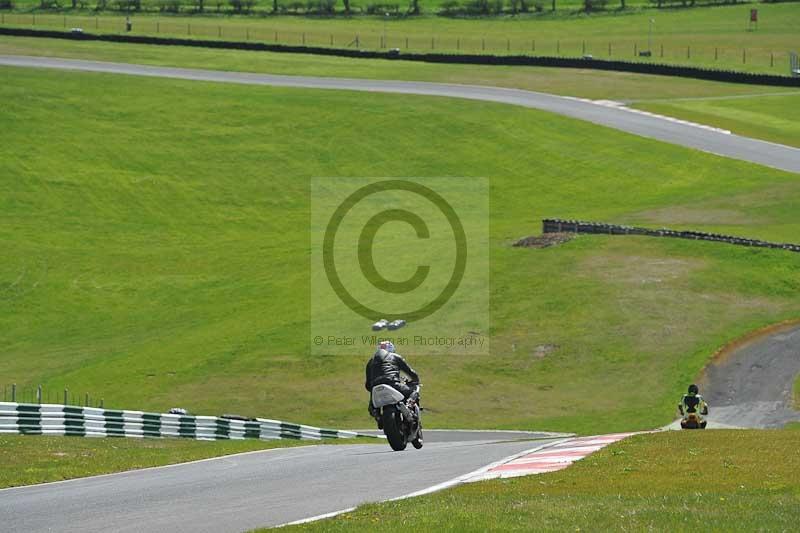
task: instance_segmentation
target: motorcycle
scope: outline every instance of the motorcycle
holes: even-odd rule
[[[420,409],[418,403],[420,384],[413,384],[415,388],[414,392],[406,400],[403,394],[393,387],[385,384],[379,384],[372,388],[371,394],[373,407],[378,410],[384,433],[393,451],[403,451],[410,440],[415,449],[423,448],[423,439]]]
[[[707,422],[697,413],[688,413],[681,421],[681,429],[706,429]]]

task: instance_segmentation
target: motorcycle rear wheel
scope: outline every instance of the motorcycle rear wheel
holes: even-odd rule
[[[382,416],[383,428],[384,432],[391,447],[394,451],[403,451],[407,445],[406,435],[402,431],[399,411],[392,405],[384,407]]]
[[[423,436],[422,429],[421,427],[418,431],[417,436],[413,441],[412,439],[412,444],[415,449],[421,449],[423,446]]]

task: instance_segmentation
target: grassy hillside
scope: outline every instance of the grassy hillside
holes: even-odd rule
[[[749,11],[754,5],[741,5],[710,8],[636,11],[632,12],[546,17],[505,17],[485,19],[451,19],[439,17],[406,18],[387,21],[380,17],[354,18],[260,17],[160,17],[145,15],[132,17],[134,34],[154,34],[261,41],[322,46],[353,46],[357,35],[360,48],[396,47],[420,52],[467,51],[473,53],[559,55],[574,57],[589,53],[599,58],[638,60],[637,53],[649,47],[650,19],[654,20],[652,39],[653,57],[644,60],[784,74],[789,75],[788,51],[797,50],[796,29],[800,24],[800,5],[789,3],[773,5],[756,4],[761,14],[758,31],[748,31]],[[59,14],[36,14],[8,13],[1,16],[6,25],[58,28],[83,27],[86,31],[123,32],[125,20],[124,16],[63,16]]]
[[[295,531],[374,531],[377,526],[386,531],[406,531],[409,526],[428,531],[660,531],[712,530],[717,531],[791,531],[800,520],[800,485],[796,473],[800,465],[800,454],[797,449],[798,431],[728,431],[717,430],[700,433],[672,432],[634,437],[608,447],[563,471],[503,481],[478,482],[424,497],[363,507],[335,518],[289,529]]]
[[[424,377],[429,426],[520,427],[588,432],[658,426],[671,418],[674,398],[717,346],[756,327],[800,314],[800,255],[707,243],[632,238],[582,237],[559,247],[540,250],[510,248],[513,239],[538,232],[541,217],[557,216],[706,229],[776,240],[795,240],[800,231],[795,207],[800,199],[798,176],[670,146],[532,110],[455,100],[234,86],[119,76],[2,68],[0,120],[6,131],[0,150],[0,238],[5,260],[0,263],[0,374],[6,382],[90,392],[110,406],[159,410],[179,405],[198,413],[238,412],[341,427],[365,425],[362,353],[333,357],[309,357],[308,182],[312,176],[442,176],[489,177],[491,185],[491,274],[492,354],[486,357],[429,356],[417,350],[407,354]]]

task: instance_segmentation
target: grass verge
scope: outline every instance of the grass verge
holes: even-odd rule
[[[88,438],[51,436],[30,436],[0,435],[0,488],[28,485],[173,464],[252,451],[320,444],[375,443],[372,439],[361,438],[355,439],[316,441],[281,440],[269,441],[251,440],[202,441],[183,439]]]
[[[419,347],[405,353],[423,377],[429,427],[483,427],[548,429],[587,433],[657,427],[671,420],[676,395],[691,381],[717,347],[755,328],[800,315],[800,255],[701,242],[611,236],[581,237],[563,245],[541,250],[511,248],[514,239],[540,231],[540,218],[550,216],[715,231],[774,240],[794,240],[799,233],[800,183],[794,175],[668,145],[534,110],[452,99],[255,87],[99,74],[2,68],[0,123],[7,125],[0,155],[0,242],[9,259],[0,264],[0,375],[22,386],[43,383],[46,390],[88,391],[111,407],[161,411],[177,405],[198,413],[236,412],[331,427],[360,427],[368,421],[362,371],[366,352],[327,357],[310,355],[309,179],[315,176],[457,176],[490,178],[491,356],[465,356],[455,351],[434,356]]]
[[[641,99],[667,99],[694,97],[749,96],[787,92],[786,88],[714,82],[675,77],[616,72],[559,68],[432,64],[413,62],[341,58],[310,55],[204,49],[198,48],[91,42],[0,36],[0,54],[41,56],[135,63],[141,64],[289,75],[401,80],[486,85],[530,90],[577,97],[629,101]]]
[[[295,527],[296,531],[405,531],[410,527],[426,531],[659,531],[708,530],[719,531],[792,530],[800,519],[800,452],[797,445],[799,435],[796,430],[773,430],[731,431],[715,430],[703,432],[668,432],[634,437],[613,445],[559,472],[514,479],[474,483],[431,495],[402,501],[368,505],[332,519]]]
[[[577,57],[588,53],[598,58],[652,61],[789,75],[788,52],[796,47],[796,28],[800,26],[800,9],[796,4],[759,5],[760,20],[758,31],[747,31],[751,4],[693,9],[650,10],[550,17],[514,17],[455,19],[432,17],[387,19],[380,17],[351,18],[265,17],[132,16],[133,33],[234,40],[254,40],[299,45],[353,47],[357,37],[361,49],[398,48],[419,52],[458,52],[504,54],[528,54]],[[93,32],[123,33],[125,25],[125,16],[70,16],[29,13],[3,14],[5,24],[23,27],[62,28],[80,27]],[[652,57],[642,59],[637,53],[652,47]],[[651,18],[653,34],[649,39]]]
[[[758,138],[773,142],[800,147],[800,93],[761,95],[754,97],[703,98],[660,102],[637,102],[634,107],[666,115],[711,125],[727,129],[736,134]]]

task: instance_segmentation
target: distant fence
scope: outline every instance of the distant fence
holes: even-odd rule
[[[31,404],[0,402],[0,434],[51,435],[94,437],[176,437],[205,440],[252,439],[270,440],[279,439],[312,440],[349,438],[374,436],[355,432],[335,430],[260,418],[245,420],[223,417],[149,413],[137,411],[112,410],[51,404]]]
[[[98,407],[104,407],[104,399],[93,397],[88,393],[83,394],[72,392],[68,389],[59,390],[51,388],[46,388],[41,385],[36,387],[30,386],[26,386],[18,387],[17,384],[2,385],[2,402],[23,403],[56,403],[61,402],[66,405],[74,405],[90,407],[93,404]]]
[[[556,233],[565,232],[589,234],[636,235],[659,237],[665,237],[722,242],[730,244],[745,246],[786,250],[793,252],[800,252],[800,244],[779,243],[712,233],[693,231],[680,231],[665,229],[656,230],[638,227],[585,221],[558,219],[543,219],[543,233]]]
[[[794,87],[800,87],[800,78],[779,75],[651,62],[601,59],[589,56],[581,57],[562,57],[558,51],[555,56],[526,54],[522,55],[497,55],[486,53],[434,52],[435,39],[431,39],[431,53],[386,50],[385,41],[376,49],[364,50],[359,48],[356,35],[356,48],[334,46],[333,38],[328,46],[311,46],[306,44],[305,33],[301,45],[278,44],[277,34],[274,44],[257,39],[251,41],[249,34],[240,36],[243,40],[236,41],[222,40],[222,27],[219,26],[219,39],[205,39],[135,35],[128,33],[95,33],[8,27],[0,27],[0,35],[5,35],[144,44],[184,46],[227,49],[312,54],[345,57],[399,60],[439,63],[486,65],[514,65],[590,69],[676,76],[716,81]],[[774,57],[770,55],[770,61],[774,64]]]

